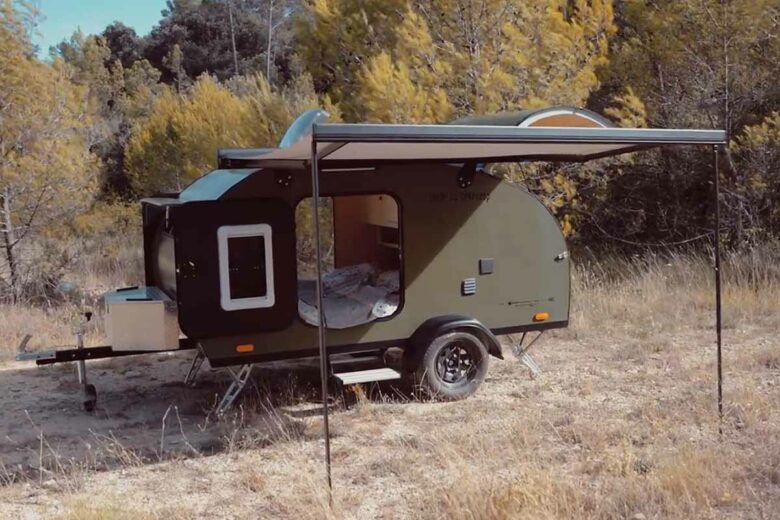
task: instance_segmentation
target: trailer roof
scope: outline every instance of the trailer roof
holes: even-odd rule
[[[404,125],[382,124],[325,124],[312,124],[310,135],[304,136],[289,147],[258,154],[246,154],[242,158],[255,167],[303,167],[311,160],[312,138],[316,140],[320,165],[326,167],[330,164],[370,164],[386,162],[440,161],[453,162],[514,162],[535,160],[552,161],[584,161],[667,145],[717,145],[726,143],[726,133],[720,130],[553,127],[527,127],[476,125]]]

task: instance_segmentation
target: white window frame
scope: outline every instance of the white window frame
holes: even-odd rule
[[[267,224],[252,224],[248,225],[238,225],[222,226],[217,229],[219,270],[220,280],[220,303],[223,310],[230,311],[273,307],[275,303],[272,240],[272,227]],[[229,239],[239,237],[263,237],[265,253],[266,295],[261,297],[237,298],[232,298],[230,292],[229,254],[228,256]]]

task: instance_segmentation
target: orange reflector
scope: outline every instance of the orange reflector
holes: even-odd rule
[[[547,312],[539,312],[534,315],[533,320],[534,321],[538,322],[542,321],[546,321],[549,317],[549,313]]]
[[[246,353],[253,352],[255,348],[256,347],[252,344],[240,344],[242,345],[237,345],[235,349],[237,353]]]

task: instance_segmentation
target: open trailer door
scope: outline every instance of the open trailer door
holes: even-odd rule
[[[278,199],[253,199],[249,200],[227,200],[190,202],[173,208],[171,216],[176,245],[177,297],[181,330],[187,337],[195,340],[220,336],[239,335],[247,332],[280,330],[288,326],[297,316],[294,212],[289,205]]]

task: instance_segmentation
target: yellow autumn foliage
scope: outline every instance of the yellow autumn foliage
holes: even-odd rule
[[[0,123],[0,199],[5,205],[5,212],[0,219],[0,229],[15,228],[22,234],[30,226],[54,225],[90,203],[96,183],[95,157],[90,153],[87,133],[91,120],[85,105],[85,91],[72,84],[67,72],[58,61],[52,65],[43,63],[32,57],[24,40],[24,31],[9,1],[0,3]]]
[[[23,286],[38,275],[31,270],[37,259],[37,251],[30,247],[31,238],[57,235],[70,219],[91,204],[97,185],[96,159],[89,149],[88,131],[91,124],[91,117],[86,105],[84,90],[74,85],[60,62],[52,64],[42,63],[34,57],[22,18],[9,0],[3,0],[0,4],[0,241],[3,253],[0,259],[0,289],[15,302],[22,296]]]
[[[221,148],[275,146],[295,117],[305,110],[316,107],[320,104],[307,76],[302,76],[288,88],[280,92],[273,89],[261,75],[234,80],[230,89],[209,76],[202,76],[187,94],[181,96],[169,88],[157,98],[149,117],[139,123],[125,151],[125,164],[134,192],[141,194],[181,190],[194,180],[216,167],[216,151]]]
[[[639,128],[647,126],[647,110],[643,101],[635,93],[633,89],[629,85],[624,93],[614,96],[612,100],[613,105],[605,109],[604,113],[620,126],[630,128]]]
[[[615,32],[611,0],[560,2],[545,0],[488,0],[479,4],[454,0],[419,2],[407,5],[394,29],[393,45],[373,55],[360,56],[364,63],[357,81],[358,95],[350,110],[361,119],[389,122],[444,122],[456,115],[487,113],[562,104],[581,106],[598,86],[597,68],[607,63],[608,37]],[[358,55],[365,50],[356,48],[352,51]]]
[[[358,79],[361,69],[369,57],[375,56],[394,45],[397,37],[395,30],[400,21],[398,14],[406,11],[408,0],[310,0],[304,2],[297,23],[297,53],[306,70],[312,77],[317,92],[327,92],[335,103],[341,107],[347,120],[356,120],[360,118],[358,101],[356,95],[359,90]]]

